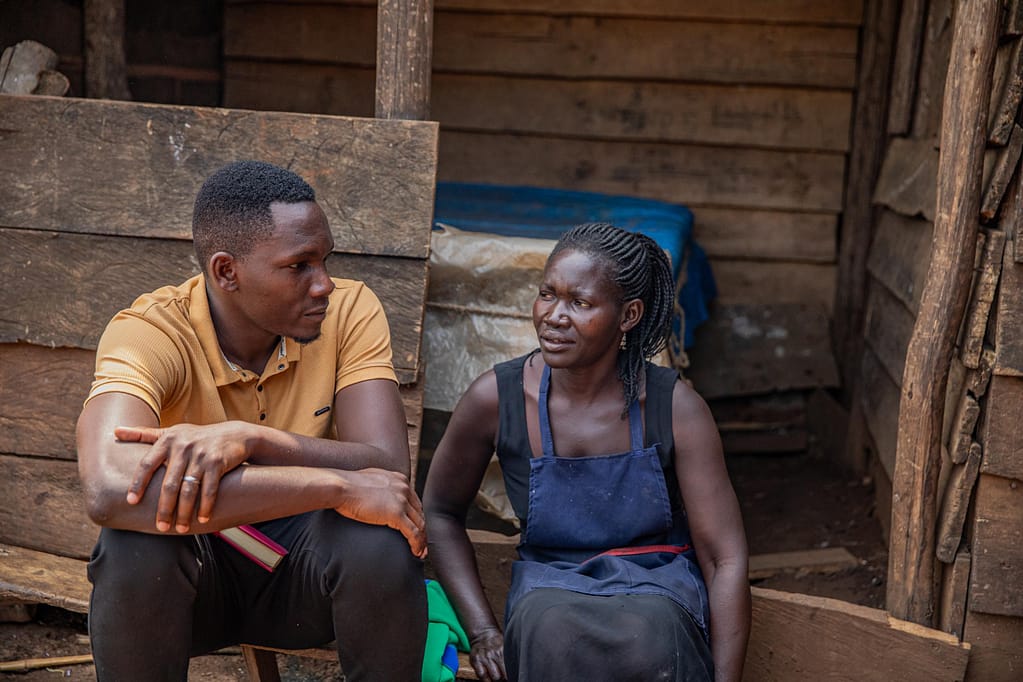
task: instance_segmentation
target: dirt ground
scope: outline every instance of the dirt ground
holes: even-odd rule
[[[884,603],[887,550],[874,512],[873,489],[869,479],[851,478],[835,470],[826,462],[804,453],[784,455],[735,455],[728,457],[729,470],[741,504],[751,555],[829,547],[844,547],[859,560],[859,566],[834,574],[795,572],[782,573],[753,583],[762,587],[831,597],[878,608]],[[0,661],[84,654],[89,652],[84,617],[57,609],[40,607],[31,623],[0,623]],[[192,660],[189,679],[211,682],[229,682],[246,679],[242,658],[236,649]],[[293,657],[278,656],[283,680],[298,682],[342,679],[336,664]],[[91,664],[45,668],[25,673],[0,673],[0,679],[40,682],[67,679],[91,682],[97,678]]]

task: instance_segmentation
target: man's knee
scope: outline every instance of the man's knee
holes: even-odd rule
[[[193,588],[197,578],[199,566],[195,539],[191,536],[165,536],[104,528],[93,552],[88,568],[89,579],[97,590],[111,590],[123,595],[142,595],[152,592],[166,593]]]
[[[386,527],[365,524],[333,514],[325,516],[318,528],[323,535],[319,540],[332,550],[325,558],[331,565],[327,570],[328,575],[343,576],[347,587],[354,589],[372,589],[375,598],[386,597],[388,592],[404,593],[410,590],[423,591],[423,562],[413,555],[407,541],[399,532]]]

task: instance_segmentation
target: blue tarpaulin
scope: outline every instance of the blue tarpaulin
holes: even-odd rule
[[[505,236],[556,239],[569,228],[585,222],[609,222],[624,229],[642,233],[650,237],[671,256],[676,282],[681,276],[685,264],[684,282],[679,295],[679,303],[685,316],[684,348],[692,347],[694,329],[708,318],[708,304],[716,296],[716,288],[707,255],[692,239],[693,215],[684,205],[633,197],[531,187],[441,182],[436,189],[435,222],[467,231],[492,233]]]

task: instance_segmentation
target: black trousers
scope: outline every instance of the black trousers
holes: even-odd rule
[[[87,570],[93,586],[88,626],[99,681],[186,681],[190,657],[242,642],[284,648],[310,648],[337,640],[338,657],[347,680],[411,681],[420,679],[427,625],[427,603],[421,561],[412,555],[404,536],[389,528],[359,523],[328,509],[258,524],[259,529],[290,551],[273,573],[269,573],[215,535],[172,536],[103,529]]]

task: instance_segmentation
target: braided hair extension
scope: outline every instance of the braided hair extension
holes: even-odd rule
[[[623,415],[627,414],[629,405],[638,397],[644,361],[658,353],[666,346],[669,336],[675,301],[675,287],[669,259],[663,250],[649,236],[624,230],[609,223],[587,223],[575,227],[562,235],[555,246],[549,259],[566,250],[583,252],[602,262],[610,279],[620,287],[623,302],[639,298],[644,304],[644,312],[638,324],[626,333],[624,345],[618,356],[618,372],[624,386],[625,408]]]

